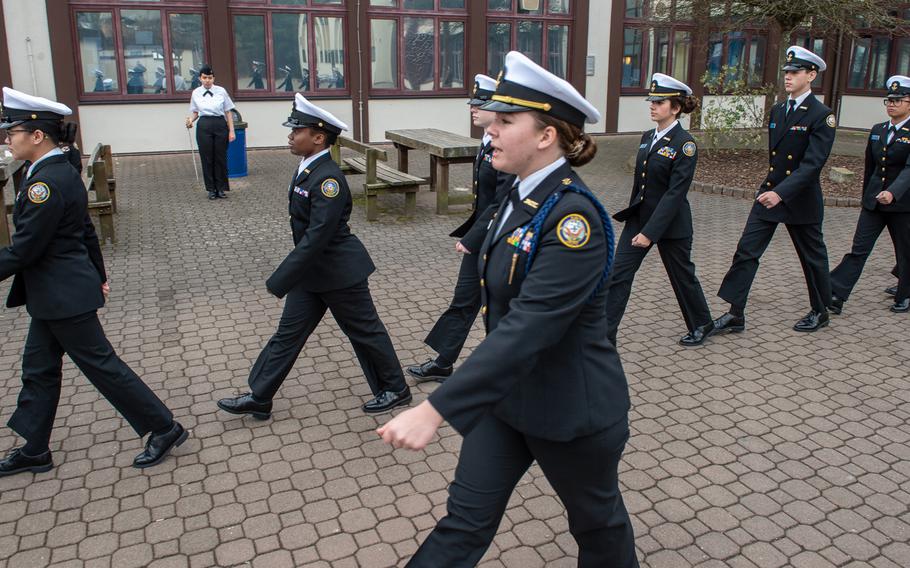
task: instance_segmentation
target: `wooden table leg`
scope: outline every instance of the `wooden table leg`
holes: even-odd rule
[[[408,173],[409,164],[408,163],[408,154],[409,148],[400,144],[396,143],[394,144],[398,152],[398,170],[404,173]]]
[[[437,167],[433,169],[437,172],[436,176],[437,202],[436,214],[448,214],[449,190],[449,164],[447,160],[437,158],[436,163]]]
[[[430,155],[430,191],[432,192],[437,190],[437,185],[438,181],[437,174],[437,166],[439,162],[438,158],[434,155]]]
[[[0,246],[6,247],[10,245],[11,241],[5,203],[4,192],[6,184],[5,180],[0,183]]]

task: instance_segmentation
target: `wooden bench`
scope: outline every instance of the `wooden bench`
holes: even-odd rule
[[[88,206],[90,212],[97,215],[99,222],[99,240],[103,244],[109,240],[112,244],[116,241],[113,216],[116,211],[115,191],[116,183],[113,173],[113,162],[109,145],[98,144],[93,151],[86,168],[87,177],[87,190],[95,192],[95,201],[90,200]]]
[[[416,210],[416,197],[420,186],[430,184],[427,179],[399,171],[383,163],[388,160],[388,153],[383,149],[345,137],[338,137],[336,144],[333,148],[332,155],[336,162],[342,165],[344,171],[353,171],[359,174],[365,174],[364,191],[366,199],[366,216],[368,221],[374,221],[378,219],[378,194],[383,193],[405,193],[405,216],[413,216]],[[341,147],[349,148],[363,155],[341,160],[340,152]]]

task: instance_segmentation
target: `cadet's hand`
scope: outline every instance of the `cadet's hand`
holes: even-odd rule
[[[185,125],[187,129],[188,129],[192,128],[193,124],[193,120],[191,117],[187,117],[185,121]]]
[[[469,250],[459,241],[460,242],[456,242],[455,247],[456,252],[464,254],[471,254],[471,251]]]
[[[229,132],[229,142],[233,142],[236,138],[236,135],[234,130],[232,128]]]
[[[769,209],[774,207],[781,203],[782,199],[777,193],[772,191],[768,191],[761,194],[757,199],[758,202],[764,206]]]
[[[400,414],[384,425],[377,429],[377,433],[382,437],[383,441],[397,448],[403,448],[413,450],[423,449],[432,439],[444,419],[428,401],[424,401],[419,405]]]
[[[889,191],[882,191],[876,196],[876,200],[880,203],[887,205],[892,203],[894,199],[893,194]]]
[[[107,282],[103,282],[101,286],[101,290],[104,298],[106,301],[109,296],[111,290],[109,285]]]
[[[652,242],[650,239],[641,233],[634,236],[631,242],[632,246],[643,248],[647,248],[647,247],[651,246]]]

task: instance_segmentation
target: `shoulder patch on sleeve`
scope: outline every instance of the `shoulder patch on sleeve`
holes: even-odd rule
[[[572,213],[562,218],[557,226],[557,235],[560,242],[567,247],[572,248],[580,248],[587,244],[590,238],[591,231],[589,222],[583,215],[576,213]]]
[[[41,204],[47,201],[50,196],[50,189],[48,185],[42,182],[38,182],[29,186],[27,194],[30,201],[36,204]]]
[[[693,157],[695,155],[697,147],[693,141],[689,141],[684,144],[682,150],[685,155],[689,157]]]
[[[834,128],[836,127],[836,120],[833,114],[829,114],[826,119],[826,123],[829,127]]]
[[[333,178],[329,178],[324,181],[321,186],[321,191],[324,196],[328,198],[333,198],[339,195],[339,185],[338,181]]]

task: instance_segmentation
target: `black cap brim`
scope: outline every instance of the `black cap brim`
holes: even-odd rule
[[[687,96],[683,94],[675,94],[673,95],[650,95],[645,98],[646,102],[651,102],[667,100],[679,96]]]
[[[485,104],[490,101],[476,98],[472,98],[466,103],[470,106],[480,106]]]
[[[6,122],[0,123],[0,129],[5,130],[7,130],[14,127],[22,124],[27,121],[21,120],[17,121]]]
[[[481,106],[481,110],[491,111],[491,112],[514,113],[531,111],[533,109],[523,106],[510,104],[499,101],[489,101]]]

